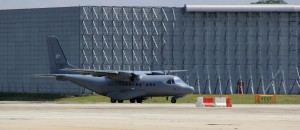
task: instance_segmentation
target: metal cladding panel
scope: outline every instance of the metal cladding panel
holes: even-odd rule
[[[50,35],[54,35],[58,38],[65,53],[68,58],[69,62],[79,67],[79,24],[79,7],[69,7],[65,8],[52,8],[30,9],[6,10],[0,10],[0,61],[1,59],[0,68],[0,92],[16,92],[39,93],[81,93],[82,89],[76,85],[65,82],[55,81],[55,79],[36,78],[36,77],[31,76],[35,74],[49,74],[49,65],[46,42],[46,37]]]
[[[50,34],[58,37],[67,56],[72,64],[84,69],[119,70],[158,70],[171,68],[176,69],[187,69],[186,73],[177,74],[190,85],[195,87],[196,93],[205,94],[234,94],[240,92],[251,94],[300,94],[298,63],[299,65],[300,21],[299,5],[279,6],[259,6],[255,5],[239,6],[235,5],[231,6],[200,6],[188,5],[184,8],[166,7],[125,7],[91,6],[78,7],[0,11],[0,38],[0,54],[1,61],[6,61],[0,63],[0,72],[3,74],[0,79],[2,84],[1,91],[8,92],[44,92],[79,93],[83,89],[68,83],[45,79],[31,79],[26,76],[38,73],[48,73],[48,60],[46,52],[45,37]],[[47,86],[41,88],[38,86]]]
[[[300,10],[300,5],[185,5],[185,11],[188,12],[299,12]]]
[[[242,92],[250,94],[262,93],[277,94],[295,94],[300,92],[297,79],[299,78],[297,69],[298,57],[299,52],[297,48],[299,41],[299,19],[298,6],[222,6],[190,6],[188,4],[185,8],[151,7],[113,7],[91,6],[82,7],[81,45],[82,53],[81,65],[85,68],[102,69],[116,69],[155,70],[166,69],[172,66],[173,69],[185,69],[189,72],[177,74],[189,84],[195,87],[196,93],[207,94],[232,94],[237,93],[242,84]],[[90,53],[92,49],[96,53]],[[89,28],[93,30],[88,32]]]

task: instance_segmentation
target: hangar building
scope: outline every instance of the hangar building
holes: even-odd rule
[[[189,84],[195,87],[196,93],[205,94],[231,94],[240,93],[255,94],[259,93],[274,94],[300,94],[300,76],[298,66],[300,62],[300,6],[295,5],[186,5],[182,7],[132,7],[86,6],[51,8],[0,10],[0,92],[52,93],[67,93],[72,94],[89,93],[83,89],[70,83],[34,77],[31,75],[49,73],[49,69],[46,42],[46,36],[55,35],[59,40],[70,63],[81,68],[87,69],[142,70],[183,69],[189,71],[178,75]]]

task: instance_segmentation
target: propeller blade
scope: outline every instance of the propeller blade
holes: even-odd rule
[[[173,65],[169,66],[167,73],[168,76],[169,74],[171,69],[173,69]]]

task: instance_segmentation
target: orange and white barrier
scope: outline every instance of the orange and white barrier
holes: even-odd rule
[[[230,97],[226,97],[226,107],[232,107],[232,101]]]
[[[215,106],[218,107],[226,107],[227,106],[226,103],[226,98],[224,97],[215,97]]]
[[[197,97],[196,107],[204,107],[203,101],[203,97]]]
[[[232,107],[232,102],[230,97],[214,97],[216,98],[210,97],[197,97],[196,107]]]

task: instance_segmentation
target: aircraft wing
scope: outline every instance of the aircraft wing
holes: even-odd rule
[[[82,69],[60,69],[67,72],[73,72],[83,74],[91,74],[95,76],[106,76],[118,74],[118,71],[110,70],[98,70]]]
[[[134,73],[135,75],[146,74],[164,74],[165,72],[172,73],[176,73],[185,72],[188,70],[172,70],[156,71],[134,71],[118,70],[98,70],[82,69],[60,69],[67,72],[73,72],[83,74],[91,74],[95,76],[106,76],[113,75],[121,73],[131,73],[129,74]]]
[[[174,73],[185,72],[188,70],[178,70],[154,71],[135,71],[117,70],[102,70],[78,69],[60,69],[63,71],[76,73],[83,74],[90,74],[97,77],[106,76],[112,79],[122,81],[133,81],[136,76],[146,74],[149,75],[163,75],[166,73]]]
[[[166,70],[162,71],[150,71],[148,72],[155,73],[162,73],[160,74],[169,73],[176,73],[187,72],[187,70]]]
[[[78,73],[83,74],[90,74],[97,77],[106,76],[112,79],[120,81],[132,81],[136,76],[137,78],[137,74],[132,73],[134,72],[127,71],[123,71],[107,70],[97,70],[81,69],[62,69],[63,71],[70,72]]]

